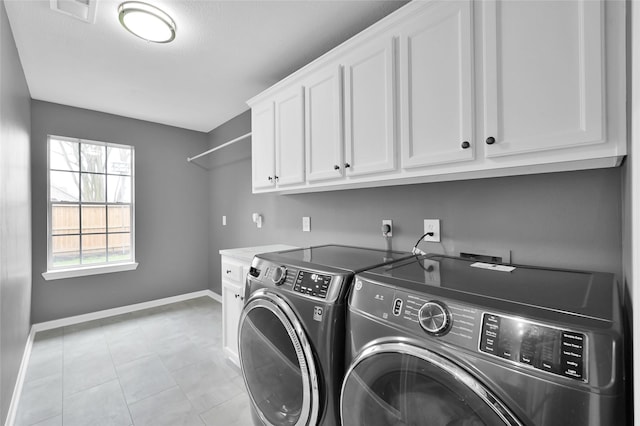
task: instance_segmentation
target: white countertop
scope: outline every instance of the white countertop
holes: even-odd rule
[[[266,245],[262,246],[248,247],[229,249],[224,249],[219,251],[220,256],[226,256],[246,261],[251,262],[256,254],[270,252],[294,249],[299,248],[295,246],[286,245],[282,244],[276,244],[272,245]]]

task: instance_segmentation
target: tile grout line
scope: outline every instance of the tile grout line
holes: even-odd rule
[[[150,349],[154,357],[155,355],[167,371],[174,382],[175,385],[166,389],[160,390],[139,400],[130,403],[124,398],[133,424],[135,425],[135,420],[131,412],[131,405],[136,404],[173,389],[179,390],[189,404],[193,412],[197,412],[194,407],[191,401],[187,396],[182,388],[176,380],[172,373],[174,372],[169,369],[156,349]],[[144,340],[148,343],[149,336],[148,335],[143,328],[136,324],[136,327],[141,334]],[[173,303],[177,304],[182,304],[186,301],[181,301]],[[124,390],[119,379],[120,386],[124,395]],[[116,374],[120,377],[116,367]],[[110,352],[111,354],[111,348],[108,342]],[[204,425],[206,423],[201,419],[200,419]],[[201,416],[197,413],[199,418]],[[182,368],[189,367],[186,366]],[[142,357],[137,359],[144,358]]]
[[[132,422],[135,426],[135,422],[132,414],[130,405],[140,402],[158,395],[163,392],[177,387],[182,393],[182,390],[177,383],[171,374],[171,372],[162,360],[159,353],[154,349],[149,349],[152,354],[144,357],[140,357],[129,361],[127,363],[139,360],[149,356],[155,356],[160,362],[176,385],[166,389],[160,390],[139,400],[131,402],[127,401],[124,389],[120,380],[120,375],[113,359],[113,355],[108,340],[106,341],[110,352],[120,387],[123,393],[124,399]],[[141,334],[142,338],[145,340],[145,344],[149,342],[149,337],[145,330],[137,324],[138,319],[131,319],[128,321],[134,321],[135,327]],[[192,299],[185,299],[187,300],[177,301],[170,304],[179,304]],[[150,310],[154,308],[146,308]],[[160,305],[160,307],[165,305]]]
[[[35,423],[31,423],[27,426],[34,426],[38,424],[54,418],[58,416],[59,415],[55,415],[48,417],[44,419],[40,420]],[[61,417],[62,417],[61,413],[60,416]]]
[[[66,332],[63,326],[63,344],[62,359],[63,357],[62,364],[63,362],[62,369],[63,369],[62,374],[62,401],[64,406],[65,393],[64,392],[65,370],[64,355],[65,357],[64,340],[64,336]],[[94,388],[108,383],[114,379],[103,381],[90,386],[86,388],[82,388],[71,393],[66,396],[70,397],[75,395],[81,392],[87,391]],[[105,343],[107,346],[108,351],[109,349],[108,343],[105,338]],[[114,366],[114,372],[115,370],[115,364]],[[113,365],[113,359],[112,362]],[[116,373],[117,376],[117,370]],[[111,354],[110,355],[111,358]]]
[[[122,394],[123,399],[127,408],[127,411],[129,415],[130,423],[133,426],[135,426],[135,422],[132,414],[130,408],[129,403],[127,402],[125,393],[120,380],[120,376],[114,360],[112,351],[111,346],[109,343],[109,339],[105,336],[105,342],[107,346],[116,377],[117,382],[118,380],[118,385]],[[102,327],[102,324],[99,326]],[[64,423],[61,425],[64,426]],[[120,314],[123,315],[125,314]],[[137,323],[136,326],[137,328]]]

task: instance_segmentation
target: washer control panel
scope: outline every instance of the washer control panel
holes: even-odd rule
[[[481,307],[462,303],[454,299],[403,289],[356,276],[354,287],[349,300],[349,310],[375,318],[381,322],[404,330],[419,338],[437,339],[443,343],[474,352],[480,352],[501,361],[582,382],[588,382],[588,338],[586,334],[547,324],[540,323],[519,317],[489,312]]]
[[[447,343],[473,351],[477,351],[481,325],[481,317],[482,311],[474,307],[462,304],[456,301],[421,293],[411,292],[361,279],[357,277],[350,298],[350,309],[356,310],[410,332],[420,337],[432,337]]]
[[[534,323],[520,318],[515,318],[488,313],[483,313],[482,327],[479,350],[483,352],[521,364],[525,364],[534,368],[581,381],[587,381],[585,368],[587,349],[587,338],[584,334]]]

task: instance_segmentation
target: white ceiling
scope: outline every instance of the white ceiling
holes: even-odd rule
[[[173,43],[165,44],[148,43],[130,34],[121,27],[116,13],[120,0],[98,0],[96,21],[93,25],[51,10],[49,0],[4,0],[7,12],[31,95],[35,99],[120,115],[204,132],[208,132],[247,109],[247,100],[404,4],[405,0],[293,0],[285,1],[145,0],[168,12],[177,23],[177,36]]]

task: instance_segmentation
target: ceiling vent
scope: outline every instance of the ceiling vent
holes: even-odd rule
[[[97,0],[50,0],[50,6],[52,10],[71,16],[80,20],[91,24],[95,23],[96,13],[96,8]]]

